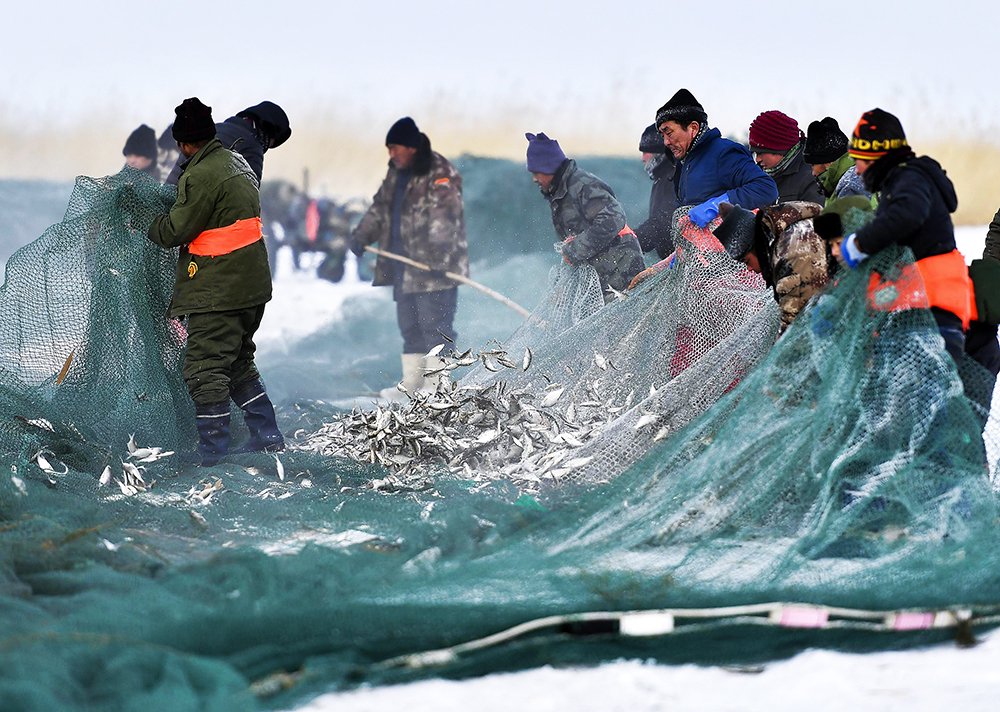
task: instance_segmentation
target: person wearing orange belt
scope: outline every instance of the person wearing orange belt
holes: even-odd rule
[[[230,397],[243,411],[251,438],[242,451],[280,451],[285,443],[276,423],[275,414],[254,362],[254,336],[273,291],[266,247],[262,238],[258,181],[245,158],[225,148],[217,138],[210,107],[191,97],[176,108],[172,134],[186,160],[179,180],[176,201],[168,214],[157,217],[150,226],[148,239],[165,248],[180,247],[173,295],[169,315],[173,317],[187,316],[187,346],[182,374],[194,403],[202,465],[213,466],[228,454],[230,443]]]
[[[566,157],[557,141],[541,133],[525,133],[527,141],[526,166],[550,207],[557,240],[555,247],[567,263],[574,266],[588,264],[595,268],[607,304],[613,300],[615,291],[624,292],[634,277],[645,268],[637,236],[627,224],[624,210],[610,187],[594,175],[577,167],[576,161]]]
[[[878,108],[863,113],[854,131],[848,152],[869,191],[880,193],[879,203],[872,220],[845,238],[840,246],[840,257],[849,268],[854,268],[870,256],[894,243],[910,247],[916,261],[915,269],[923,282],[929,306],[948,351],[956,360],[965,349],[965,333],[973,316],[972,286],[964,259],[957,249],[951,215],[957,207],[957,197],[953,184],[937,161],[927,156],[917,157],[909,146],[899,118]]]

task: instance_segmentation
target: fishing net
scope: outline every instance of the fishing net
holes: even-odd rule
[[[778,307],[761,277],[729,258],[711,234],[694,226],[683,211],[678,211],[674,244],[683,245],[673,265],[605,306],[597,273],[589,266],[578,268],[561,264],[551,270],[548,289],[541,303],[506,342],[444,360],[443,369],[456,377],[465,363],[474,367],[455,381],[444,380],[432,394],[417,393],[399,413],[381,408],[374,413],[363,410],[333,421],[309,439],[308,445],[317,451],[385,464],[394,474],[379,486],[395,489],[421,487],[442,468],[482,480],[494,477],[508,479],[532,497],[548,487],[608,482],[632,465],[650,446],[685,425],[734,387],[773,344],[778,332]]]
[[[963,640],[1000,620],[1000,545],[991,469],[996,429],[987,421],[992,381],[975,363],[953,363],[907,275],[909,252],[885,251],[834,281],[776,341],[777,309],[761,283],[687,224],[678,261],[625,297],[603,307],[591,274],[559,267],[538,310],[510,340],[446,357],[442,385],[402,406],[346,410],[313,401],[279,404],[279,423],[295,447],[282,455],[237,455],[215,468],[191,468],[178,459],[192,448],[189,406],[177,373],[183,334],[164,317],[174,259],[146,243],[144,226],[170,204],[165,189],[127,172],[106,179],[79,179],[66,218],[11,258],[3,291],[0,458],[0,709],[287,709],[328,690],[438,676],[457,677],[545,664],[589,664],[621,657],[720,664],[771,661],[815,645],[858,651]]]

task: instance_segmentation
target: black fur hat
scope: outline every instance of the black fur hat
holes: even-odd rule
[[[753,212],[742,207],[722,202],[720,206],[720,214],[723,218],[722,223],[712,231],[730,256],[737,260],[741,260],[752,248],[755,234],[757,217]]]
[[[639,144],[639,151],[643,153],[660,154],[666,153],[666,147],[664,143],[662,134],[659,131],[656,124],[650,124],[643,132]]]
[[[845,133],[841,130],[837,121],[831,117],[826,117],[821,120],[811,122],[808,128],[803,153],[803,160],[810,165],[830,163],[834,162],[846,153],[848,148],[848,139]]]
[[[702,106],[689,90],[682,88],[675,93],[664,105],[659,108],[656,114],[655,122],[658,127],[665,121],[672,120],[682,124],[686,124],[695,121],[701,124],[707,123],[707,114]]]

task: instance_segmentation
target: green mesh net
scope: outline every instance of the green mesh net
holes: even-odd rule
[[[165,317],[175,257],[147,243],[144,229],[172,200],[166,189],[127,170],[108,179],[79,179],[64,220],[11,258],[0,300],[0,400],[0,709],[286,709],[331,689],[433,676],[459,677],[550,663],[589,664],[625,656],[669,662],[743,663],[780,658],[812,644],[852,650],[884,649],[973,636],[1000,616],[1000,545],[990,464],[996,443],[987,419],[992,379],[970,361],[955,367],[927,310],[900,308],[895,277],[912,262],[908,252],[884,252],[836,280],[776,342],[777,310],[765,286],[680,217],[678,262],[606,308],[588,272],[555,269],[547,295],[531,318],[506,342],[447,356],[443,383],[401,406],[343,410],[315,403],[279,407],[279,423],[295,445],[281,455],[244,455],[211,469],[186,468],[178,457],[193,448],[191,407],[178,374],[184,331]],[[131,446],[179,451],[172,457],[139,458]],[[123,463],[142,467],[138,483]]]

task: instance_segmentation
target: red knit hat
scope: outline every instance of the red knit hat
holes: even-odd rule
[[[785,153],[795,146],[803,137],[796,120],[777,110],[770,110],[759,114],[750,125],[749,132],[749,142],[751,150],[759,152]]]

